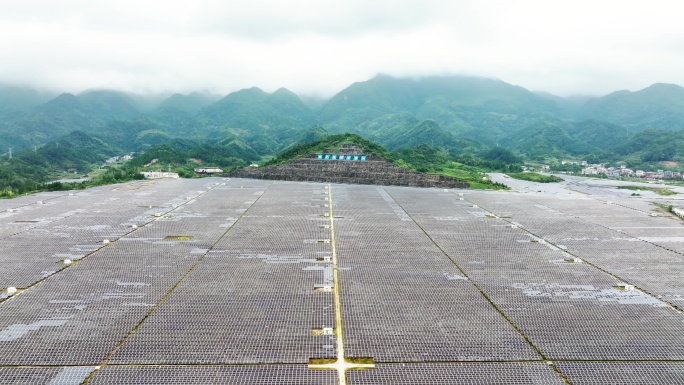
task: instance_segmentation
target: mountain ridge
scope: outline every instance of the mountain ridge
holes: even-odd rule
[[[487,147],[508,146],[531,158],[541,160],[594,153],[603,154],[639,132],[651,128],[669,131],[684,129],[684,88],[674,84],[657,83],[638,91],[618,91],[601,97],[573,99],[535,92],[497,79],[465,76],[430,76],[414,78],[398,78],[386,75],[379,75],[367,80],[353,83],[317,107],[305,102],[304,98],[283,87],[269,93],[257,87],[242,89],[220,97],[211,97],[201,93],[173,94],[159,101],[155,108],[150,108],[151,98],[142,103],[142,97],[112,90],[89,90],[76,95],[64,93],[27,110],[13,112],[0,122],[0,147],[13,148],[17,151],[42,145],[77,129],[104,139],[110,135],[127,150],[136,151],[176,138],[223,143],[241,142],[261,156],[270,156],[307,136],[307,130],[320,126],[329,134],[351,132],[367,137],[389,148],[412,147],[424,144],[445,149],[454,154],[475,153]],[[125,140],[119,134],[124,132],[131,138]]]

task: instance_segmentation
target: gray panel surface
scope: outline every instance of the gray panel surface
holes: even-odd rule
[[[439,364],[379,364],[375,370],[350,371],[346,374],[350,385],[389,385],[428,384],[507,385],[511,384],[520,385],[556,385],[565,384],[561,377],[545,363],[443,363]]]
[[[256,366],[107,366],[98,371],[89,384],[141,384],[195,384],[199,385],[210,384],[230,384],[241,385],[245,384],[320,385],[330,385],[337,384],[337,374],[333,371],[311,371],[304,365],[260,365]]]
[[[611,384],[636,385],[676,385],[684,383],[684,363],[680,362],[556,362],[558,367],[568,378],[571,383],[577,385],[596,385]]]

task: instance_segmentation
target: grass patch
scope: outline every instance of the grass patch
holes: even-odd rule
[[[334,364],[337,360],[337,358],[310,358],[309,361],[309,365],[325,365]]]
[[[315,329],[311,329],[311,335],[314,336],[318,336],[335,335],[335,329],[333,328],[313,328]]]
[[[629,185],[631,186],[620,186],[616,187],[619,189],[623,189],[637,191],[650,191],[654,192],[659,195],[664,196],[668,196],[677,194],[673,190],[666,188],[651,187],[641,186]]]
[[[366,365],[370,364],[374,364],[374,359],[371,357],[356,357],[354,358],[347,358],[346,361],[350,363],[357,364],[366,364]]]
[[[552,183],[561,182],[565,180],[557,176],[549,175],[540,175],[542,174],[527,172],[529,173],[512,173],[506,174],[510,177],[515,179],[535,182],[540,183]]]
[[[482,169],[475,167],[466,165],[456,162],[451,161],[441,165],[435,170],[430,170],[429,173],[450,177],[468,183],[471,189],[481,189],[510,190],[507,186],[501,183],[493,182],[484,174]]]
[[[165,240],[178,241],[188,241],[193,239],[193,236],[168,236],[164,238]]]

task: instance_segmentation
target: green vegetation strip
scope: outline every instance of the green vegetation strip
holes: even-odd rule
[[[193,236],[168,236],[164,238],[165,240],[178,241],[188,241],[193,239]]]
[[[506,174],[515,179],[535,182],[540,183],[550,183],[561,182],[565,180],[557,176],[549,175],[544,175],[536,173],[526,172],[528,173],[512,173]]]
[[[643,186],[630,185],[628,186],[619,186],[616,188],[621,189],[640,191],[649,191],[654,192],[659,195],[666,196],[674,195],[677,194],[677,193],[670,189],[666,188],[651,187]]]

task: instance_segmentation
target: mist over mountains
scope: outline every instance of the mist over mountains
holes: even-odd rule
[[[220,97],[201,93],[175,94],[162,99],[108,90],[90,90],[76,95],[68,94],[52,95],[21,87],[0,86],[0,153],[37,149],[76,131],[100,140],[114,151],[143,151],[159,144],[188,142],[230,147],[256,160],[280,152],[292,144],[315,139],[328,134],[355,133],[377,142],[391,150],[424,144],[456,154],[474,153],[495,147],[504,147],[529,159],[547,162],[569,157],[591,157],[604,161],[651,162],[684,160],[684,152],[678,144],[684,139],[684,88],[670,84],[655,84],[637,92],[619,91],[597,98],[563,98],[543,93],[538,93],[494,79],[460,76],[438,76],[419,78],[397,78],[380,75],[366,81],[354,83],[322,103],[311,103],[283,87],[270,94],[258,88],[245,89]]]

